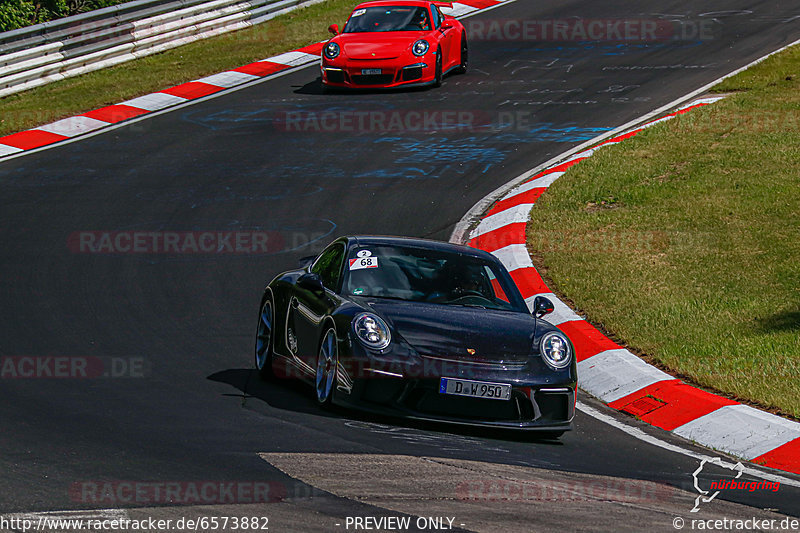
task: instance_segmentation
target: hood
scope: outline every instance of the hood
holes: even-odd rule
[[[398,58],[410,50],[411,45],[423,36],[418,32],[375,32],[373,33],[363,33],[341,34],[336,37],[336,41],[341,47],[344,55],[350,59],[359,60],[381,60]]]
[[[429,304],[417,302],[388,301],[377,299],[369,299],[366,304],[390,323],[390,327],[414,348],[420,355],[467,361],[494,363],[526,362],[531,355],[536,331],[536,319],[529,314],[458,306]],[[476,350],[474,354],[469,354],[468,349]]]

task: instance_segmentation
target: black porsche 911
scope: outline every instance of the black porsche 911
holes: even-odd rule
[[[313,384],[319,404],[333,403],[371,412],[452,423],[542,431],[552,438],[573,427],[577,380],[574,350],[567,336],[540,317],[554,310],[550,300],[537,296],[532,316],[506,268],[491,254],[472,248],[427,240],[393,237],[353,236],[336,239],[318,257],[306,260],[304,268],[279,274],[265,289],[260,306],[255,353],[255,365],[262,378],[300,378]]]

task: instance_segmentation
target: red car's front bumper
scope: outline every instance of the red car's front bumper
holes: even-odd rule
[[[416,57],[406,63],[400,63],[396,60],[354,60],[331,62],[324,59],[321,66],[322,81],[324,85],[331,87],[354,88],[389,88],[403,86],[413,86],[430,84],[435,81],[435,56],[429,55],[421,58]]]

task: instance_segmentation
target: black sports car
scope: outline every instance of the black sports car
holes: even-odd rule
[[[336,239],[317,257],[304,260],[304,268],[279,274],[265,289],[260,306],[254,364],[263,378],[299,378],[313,383],[320,404],[333,403],[378,413],[464,424],[543,431],[552,437],[571,429],[575,406],[577,379],[573,346],[563,332],[539,318],[553,310],[550,300],[537,296],[532,316],[508,272],[496,257],[481,250],[434,241],[393,237],[355,236]]]

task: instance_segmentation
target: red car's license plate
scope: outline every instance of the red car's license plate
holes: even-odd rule
[[[362,69],[361,71],[362,75],[378,75],[382,73],[381,69]]]

